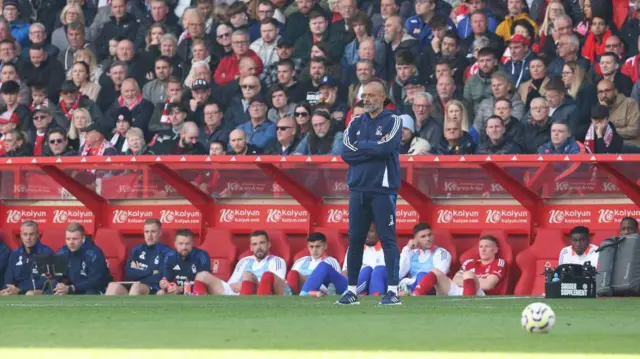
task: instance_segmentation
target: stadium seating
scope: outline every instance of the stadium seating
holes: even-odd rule
[[[605,239],[618,236],[619,235],[619,231],[615,230],[596,230],[598,231],[593,231],[593,234],[591,242],[596,245],[599,246]]]
[[[237,249],[232,240],[232,234],[228,229],[218,228],[207,228],[206,236],[203,243],[199,248],[208,252],[211,259],[212,273],[219,278],[226,281],[230,276],[233,270],[234,260],[236,259]]]
[[[287,268],[291,268],[291,249],[288,241],[284,232],[285,231],[272,229],[273,230],[266,230],[271,242],[271,252],[276,255],[284,259],[287,264]],[[252,255],[251,250],[247,250],[242,252],[238,258],[239,259]]]
[[[491,235],[497,238],[499,250],[497,256],[505,260],[505,273],[504,277],[497,287],[496,291],[500,294],[507,294],[509,287],[509,283],[511,276],[511,267],[513,263],[513,251],[507,240],[507,236],[505,232],[501,230],[486,230],[481,232],[479,237],[486,235]],[[465,251],[460,257],[460,263],[464,263],[465,260],[478,258],[478,248],[476,244],[474,246]]]
[[[458,268],[457,257],[458,259],[457,252],[454,242],[452,233],[448,230],[444,229],[434,229],[433,231],[436,245],[445,249],[449,252],[452,258],[450,273],[454,273],[454,271]]]
[[[62,248],[65,244],[66,231],[63,227],[59,229],[48,229],[44,230],[41,238],[41,242],[51,248],[55,252]]]
[[[545,267],[548,265],[555,267],[557,265],[560,252],[566,245],[561,230],[551,229],[537,229],[536,239],[532,245],[517,256],[516,262],[521,271],[521,275],[515,288],[514,295],[542,295],[544,292],[544,284],[545,280],[544,273]]]
[[[337,230],[326,228],[319,228],[314,232],[321,232],[326,236],[327,240],[327,248],[326,255],[333,257],[341,264],[344,262],[344,257],[346,253],[347,248],[340,234]],[[307,248],[305,248],[296,253],[293,259],[294,264],[300,258],[308,255],[309,253]]]
[[[160,242],[164,244],[173,249],[174,248],[175,236],[176,230],[172,229],[162,229],[161,237],[160,238]]]
[[[0,240],[12,250],[14,250],[18,248],[21,244],[21,242],[19,238],[18,239],[18,234],[9,229],[1,229],[0,232]]]
[[[103,252],[112,275],[115,281],[120,281],[124,279],[124,266],[127,256],[127,250],[120,232],[117,230],[105,228],[100,228],[96,233],[94,242]]]

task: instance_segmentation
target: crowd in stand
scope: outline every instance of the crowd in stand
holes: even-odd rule
[[[163,154],[235,154],[316,155],[342,153],[342,133],[351,119],[364,113],[363,88],[375,78],[387,83],[386,107],[402,118],[403,132],[400,153],[417,155],[430,154],[610,153],[637,152],[640,139],[638,40],[640,25],[634,5],[618,0],[151,0],[3,0],[0,27],[0,154],[7,156],[85,156]]]

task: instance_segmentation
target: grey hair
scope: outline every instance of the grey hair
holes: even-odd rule
[[[477,49],[475,48],[481,49],[489,46],[490,45],[490,41],[487,37],[483,36],[473,41],[473,49]]]
[[[557,27],[558,22],[562,20],[564,20],[568,21],[571,26],[573,26],[573,21],[569,15],[564,14],[559,16],[553,21],[554,28],[555,27]]]
[[[425,98],[431,105],[434,102],[433,97],[430,93],[426,92],[420,92],[416,94],[415,93],[414,99],[419,98]]]

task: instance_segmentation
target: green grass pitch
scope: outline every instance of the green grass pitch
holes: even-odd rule
[[[487,297],[470,298],[404,297],[402,307],[376,307],[377,298],[363,298],[360,306],[339,307],[332,304],[338,297],[312,298],[288,297],[51,297],[0,297],[0,358],[281,358],[564,358],[640,358],[640,298],[549,300],[539,298]],[[554,309],[557,319],[555,328],[548,334],[530,334],[520,327],[520,313],[526,305],[536,301],[544,301]]]

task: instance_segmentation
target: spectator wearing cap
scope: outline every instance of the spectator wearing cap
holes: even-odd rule
[[[259,79],[255,76],[248,76],[241,79],[239,83],[242,95],[240,96],[233,96],[227,106],[227,108],[224,114],[224,118],[236,127],[239,125],[247,123],[250,119],[249,112],[249,103],[252,98],[260,94],[262,88]]]
[[[85,143],[79,148],[78,154],[82,156],[111,156],[116,155],[119,153],[106,138],[111,135],[111,131],[102,124],[98,122],[93,122],[86,127],[85,128]]]
[[[547,90],[545,94],[545,97],[549,106],[549,110],[550,116],[554,122],[562,121],[568,123],[572,127],[571,132],[578,135],[576,124],[577,119],[574,113],[577,110],[573,99],[566,94],[566,90],[560,77],[552,77],[547,86]]]
[[[392,79],[396,74],[395,69],[396,67],[397,55],[404,52],[408,52],[412,53],[414,58],[420,57],[420,47],[418,41],[408,33],[403,26],[403,22],[400,16],[393,15],[386,19],[384,27],[384,39],[388,45],[387,56],[387,61],[386,68],[388,72],[387,74],[387,78]]]
[[[422,138],[415,136],[415,121],[410,115],[404,114],[399,116],[402,120],[403,129],[401,142],[400,147],[400,154],[411,155],[427,155],[431,149],[429,142]]]
[[[267,120],[266,116],[268,107],[267,102],[261,95],[257,95],[250,100],[248,109],[249,113],[250,121],[240,125],[236,128],[243,130],[247,136],[249,144],[253,145],[263,150],[276,141],[276,124]]]
[[[373,63],[368,60],[361,59],[355,64],[356,72],[357,82],[349,85],[348,90],[348,102],[347,102],[350,107],[353,107],[355,103],[362,100],[362,96],[364,87],[377,75],[376,70]]]
[[[191,95],[192,97],[189,101],[189,119],[194,122],[200,125],[203,123],[204,112],[204,106],[211,101],[215,100],[212,95],[211,86],[209,82],[205,80],[201,79],[197,79],[193,84],[191,90]]]
[[[506,127],[502,118],[497,115],[492,115],[487,119],[486,123],[485,136],[486,140],[481,142],[476,151],[477,154],[517,154],[522,153],[522,150],[518,143],[513,140],[515,139],[505,135]]]
[[[95,41],[98,59],[103,60],[109,56],[109,41],[115,38],[120,38],[127,39],[133,43],[136,37],[140,23],[140,21],[132,14],[127,11],[127,4],[126,0],[111,0],[110,4],[111,10],[111,18],[103,27]]]
[[[96,103],[80,93],[78,88],[73,81],[69,80],[63,83],[60,90],[60,100],[56,109],[55,116],[55,120],[59,127],[67,129],[69,128],[69,123],[75,110],[79,108],[84,108],[88,110],[94,122],[100,122],[103,118],[102,114]]]
[[[507,2],[508,15],[503,20],[497,27],[495,33],[504,39],[504,41],[508,41],[513,38],[512,28],[515,22],[519,20],[525,20],[533,27],[534,33],[537,33],[537,25],[535,21],[530,18],[528,13],[524,9],[524,0],[512,0]]]
[[[303,33],[295,42],[293,57],[302,59],[307,62],[311,55],[311,49],[314,43],[322,42],[327,45],[329,54],[326,54],[332,59],[340,59],[342,56],[344,51],[345,45],[337,35],[333,35],[329,30],[329,22],[323,13],[313,11],[309,17],[309,31]]]
[[[338,130],[335,121],[332,121],[329,112],[322,110],[315,110],[311,118],[312,130],[303,137],[293,154],[302,155],[338,155],[342,153],[343,147],[343,132]]]
[[[77,156],[77,152],[69,146],[69,143],[67,135],[63,129],[57,128],[53,128],[48,132],[47,141],[50,151],[47,153],[43,154],[43,156]]]
[[[260,148],[248,143],[248,135],[241,129],[236,129],[230,132],[229,149],[226,154],[233,155],[253,155],[260,154],[264,151]]]
[[[319,92],[323,100],[322,103],[328,107],[332,120],[336,122],[335,124],[339,131],[343,131],[345,127],[344,121],[349,108],[344,99],[344,97],[341,97],[339,89],[340,85],[339,79],[330,76],[326,76],[319,82]]]
[[[10,24],[10,28],[11,34],[16,41],[22,46],[27,46],[29,42],[29,28],[30,24],[21,19],[20,20],[19,0],[4,0],[2,4],[2,15],[6,21]]]
[[[133,119],[131,111],[126,107],[120,107],[115,114],[115,128],[112,134],[109,139],[109,141],[113,147],[117,150],[118,153],[125,152],[128,150],[128,144],[126,140],[126,134],[129,129],[132,128]]]
[[[291,41],[284,37],[280,37],[277,43],[276,51],[279,59],[278,63],[274,63],[269,66],[265,66],[263,73],[260,75],[260,79],[265,83],[266,88],[269,88],[277,83],[286,84],[281,81],[279,74],[280,72],[279,67],[285,63],[290,64],[291,69],[289,78],[291,82],[296,83],[300,81],[300,77],[306,64],[302,59],[292,57],[294,45]]]
[[[71,75],[71,79],[82,94],[86,96],[91,100],[95,102],[98,98],[99,92],[100,94],[101,87],[98,83],[91,80],[91,76],[90,65],[83,61],[76,61],[72,68]]]
[[[607,117],[609,122],[613,124],[617,132],[624,140],[625,144],[639,146],[640,144],[640,114],[638,110],[638,104],[633,99],[629,98],[618,92],[613,83],[609,80],[601,80],[597,86],[598,103],[608,108],[609,112]]]
[[[233,81],[239,74],[239,62],[242,57],[247,56],[253,58],[257,65],[256,73],[261,75],[263,68],[262,60],[254,51],[249,48],[249,37],[246,31],[242,30],[237,30],[232,33],[232,47],[233,51],[232,55],[227,56],[222,59],[215,72],[214,79],[218,85],[223,86]]]
[[[634,84],[630,77],[620,72],[620,63],[621,59],[613,52],[606,52],[601,55],[596,66],[599,65],[601,76],[597,75],[596,71],[592,71],[592,82],[597,84],[600,80],[605,79],[613,82],[618,92],[628,97],[631,96]]]
[[[272,108],[269,109],[267,115],[268,120],[277,123],[281,118],[286,117],[293,117],[297,105],[289,100],[287,93],[284,87],[278,84],[270,88],[268,92],[268,99],[271,99]]]
[[[242,29],[248,32],[248,30],[256,21],[250,17],[248,8],[247,4],[243,1],[237,1],[232,3],[231,3],[229,7],[226,12],[226,15],[229,21],[234,30]],[[259,37],[250,37],[250,42],[254,41]]]
[[[277,142],[273,143],[273,145],[267,148],[263,153],[271,155],[280,155],[284,156],[292,154],[296,150],[301,138],[298,127],[294,118],[292,117],[281,117],[277,123]]]
[[[406,97],[406,92],[404,87],[407,81],[413,76],[420,77],[417,67],[417,59],[409,52],[403,52],[396,55],[395,68],[395,77],[393,81],[390,85],[389,94],[389,98],[396,104],[403,105]]]
[[[204,109],[204,125],[201,129],[199,139],[201,144],[206,147],[211,143],[217,141],[225,143],[225,149],[228,142],[231,129],[227,122],[223,117],[223,113],[219,104],[215,102],[205,104]]]
[[[155,105],[166,102],[166,92],[169,80],[173,73],[173,67],[169,58],[161,56],[155,60],[154,69],[154,79],[146,83],[142,89],[143,97]]]
[[[201,143],[198,141],[199,135],[199,128],[194,122],[185,122],[180,132],[179,137],[172,139],[164,139],[160,137],[156,138],[155,143],[149,147],[149,151],[151,154],[158,155],[205,155],[209,153],[208,148],[203,147]]]
[[[18,116],[15,112],[5,112],[0,115],[0,141],[2,141],[5,134],[17,129],[20,124],[20,120]]]
[[[418,76],[413,75],[404,84],[403,90],[406,95],[403,103],[399,103],[397,107],[401,113],[408,113],[414,100],[416,94],[421,92],[425,92],[426,87],[424,81]]]
[[[53,120],[53,116],[51,108],[43,106],[35,106],[33,113],[33,126],[28,134],[29,138],[29,143],[33,144],[33,156],[49,155],[50,151],[48,144],[46,140],[48,136],[48,131],[58,127]]]
[[[265,19],[260,22],[260,37],[250,45],[250,49],[254,51],[260,58],[265,68],[271,66],[279,61],[278,51],[276,50],[278,41],[281,37],[279,33],[278,22],[274,19],[270,19]]]
[[[509,60],[503,64],[503,71],[510,75],[515,88],[517,88],[523,83],[527,81],[531,78],[529,67],[529,62],[535,55],[530,49],[530,40],[524,36],[519,34],[514,34],[508,43],[510,55]],[[519,0],[511,0],[513,2]]]
[[[65,81],[65,71],[62,65],[54,58],[49,59],[47,53],[42,46],[34,45],[29,49],[29,61],[24,65],[25,80],[27,83],[40,82],[47,84],[47,95],[53,99],[58,92],[61,84]]]
[[[56,59],[60,52],[60,49],[47,42],[47,32],[45,26],[40,22],[32,24],[29,28],[29,39],[30,45],[29,47],[23,47],[22,52],[22,58],[29,58],[29,51],[30,46],[39,45],[43,47],[47,53],[49,58]]]
[[[19,74],[15,64],[9,62],[1,66],[0,73],[0,84],[6,83],[10,81],[15,81],[19,86],[18,97],[18,103],[24,105],[28,106],[31,101],[31,92],[29,87],[25,82],[20,80]],[[0,96],[0,106],[6,105]]]
[[[579,142],[572,136],[571,127],[567,122],[560,120],[552,123],[550,136],[551,140],[540,147],[537,152],[539,154],[578,154],[585,153],[585,146]]]
[[[600,154],[611,153],[623,153],[623,138],[618,134],[614,125],[609,120],[609,111],[608,107],[600,104],[596,104],[591,109],[591,124],[588,129],[585,138],[584,144],[590,153]]]
[[[115,120],[116,116],[114,114],[119,108],[125,106],[131,110],[133,117],[133,127],[137,127],[143,129],[144,132],[148,129],[150,120],[154,110],[154,105],[143,97],[137,82],[132,78],[128,78],[123,82],[121,90],[121,95],[113,104],[107,112],[105,125],[111,128],[115,127]],[[151,138],[150,134],[146,133],[147,138]]]
[[[4,135],[3,141],[5,149],[4,157],[29,157],[33,156],[33,149],[29,144],[25,135],[24,132],[18,130],[14,130]]]
[[[30,112],[28,107],[18,102],[20,87],[16,81],[8,81],[3,83],[0,89],[0,97],[4,104],[0,107],[0,111],[14,113],[18,115],[20,123],[20,130],[26,131],[31,128]],[[4,73],[4,68],[2,70]]]

